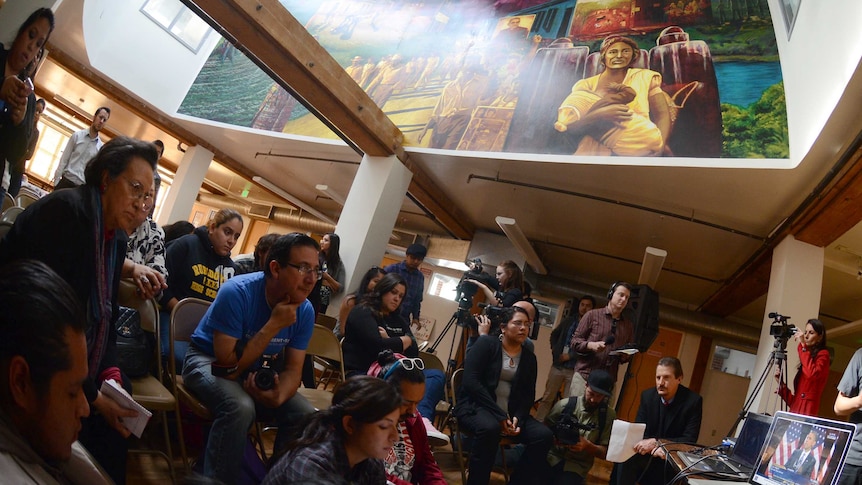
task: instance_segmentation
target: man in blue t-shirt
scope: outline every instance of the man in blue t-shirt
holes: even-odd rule
[[[297,391],[306,350],[314,327],[315,313],[307,297],[321,275],[318,259],[319,245],[311,238],[299,232],[279,237],[268,253],[263,271],[232,278],[222,285],[215,299],[191,337],[191,345],[185,357],[183,373],[184,382],[215,416],[204,456],[204,473],[225,483],[238,483],[247,431],[258,416],[274,420],[280,427],[274,444],[277,450],[287,438],[286,425],[315,410]],[[274,374],[260,369],[264,361],[269,361]]]

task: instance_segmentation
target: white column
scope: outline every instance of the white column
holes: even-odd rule
[[[201,146],[191,146],[186,152],[178,168],[157,220],[160,225],[165,225],[181,220],[188,220],[206,174],[214,154]]]
[[[788,236],[774,250],[763,325],[758,348],[754,374],[746,396],[750,395],[775,350],[776,339],[770,335],[770,324],[774,320],[767,315],[774,312],[791,318],[787,322],[804,330],[807,319],[818,318],[822,285],[824,258],[824,248],[811,245],[797,240],[792,236]],[[774,375],[774,367],[766,371],[768,375],[761,390],[752,402],[751,411],[772,413],[780,407],[780,399],[773,391],[778,388]],[[799,361],[795,343],[791,337],[787,345],[787,369],[789,374],[786,378],[791,384]]]
[[[332,316],[337,316],[342,296],[355,290],[367,269],[380,263],[401,208],[412,174],[395,156],[385,157],[373,157],[365,155],[363,158],[346,200],[335,231],[341,239],[341,249],[340,253],[346,272],[346,291],[330,302],[327,313]]]

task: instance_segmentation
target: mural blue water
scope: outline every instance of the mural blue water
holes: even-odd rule
[[[780,62],[716,62],[714,66],[718,83],[720,102],[732,104],[742,107],[746,107],[760,98],[766,89],[782,80]]]

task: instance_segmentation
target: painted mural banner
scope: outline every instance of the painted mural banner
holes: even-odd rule
[[[282,4],[292,13],[405,134],[405,145],[447,150],[589,156],[728,158],[788,158],[789,150],[783,81],[770,11],[766,0],[481,0],[415,2],[337,0],[319,1],[282,0]],[[324,138],[336,138],[333,133],[224,39],[213,51],[178,111],[184,114],[245,127]]]

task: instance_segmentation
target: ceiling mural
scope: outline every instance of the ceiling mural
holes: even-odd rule
[[[777,47],[767,0],[445,0],[420,2],[336,0],[325,1],[283,0],[282,4],[292,13],[405,134],[405,145],[435,149],[568,155],[716,158],[787,158],[789,151],[785,100]],[[224,39],[216,46],[179,109],[179,113],[246,127],[331,139],[334,134]]]

